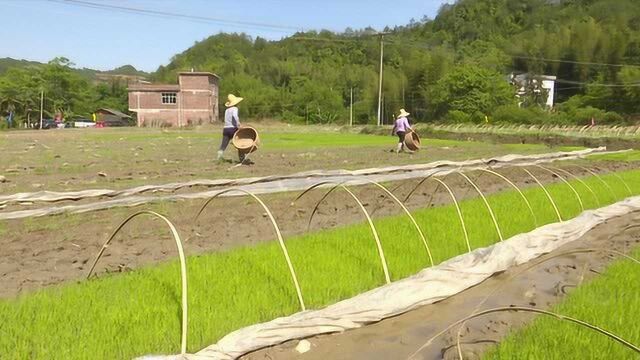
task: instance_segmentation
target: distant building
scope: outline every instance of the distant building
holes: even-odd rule
[[[218,120],[218,86],[219,76],[206,72],[180,72],[178,78],[178,84],[174,85],[166,84],[148,84],[142,83],[130,84],[128,89],[129,103],[129,110],[137,113],[137,126],[183,126],[214,122]]]
[[[522,99],[526,96],[528,91],[533,92],[534,95],[546,91],[547,93],[546,99],[542,99],[546,105],[546,107],[550,109],[554,107],[555,83],[557,78],[555,76],[539,75],[533,75],[526,73],[516,75],[512,73],[509,77],[509,82],[517,87],[516,97]],[[522,101],[518,103],[522,106]]]
[[[106,108],[102,108],[95,111],[96,118],[96,123],[103,126],[133,126],[132,117],[119,111],[111,109]]]

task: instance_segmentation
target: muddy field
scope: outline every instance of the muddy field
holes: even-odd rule
[[[140,209],[151,209],[167,215],[175,223],[185,240],[184,247],[187,255],[228,250],[238,246],[253,245],[276,238],[263,210],[249,198],[217,198],[195,224],[193,219],[204,201],[187,201],[157,203],[135,209],[121,208],[75,215],[62,215],[20,220],[5,221],[1,227],[0,248],[0,297],[8,297],[66,281],[81,280],[88,270],[88,266],[112,230],[129,214]],[[101,261],[99,272],[119,272],[175,258],[175,246],[166,229],[149,219],[142,218],[127,226],[116,238]],[[310,211],[326,190],[319,189],[292,207],[291,202],[299,193],[285,193],[266,195],[262,197],[272,211],[285,237],[306,233]],[[363,216],[355,203],[343,193],[337,192],[323,203],[311,226],[311,231],[326,229],[363,222]],[[365,186],[354,189],[374,218],[399,214],[401,209],[378,190]],[[428,183],[415,192],[407,204],[408,208],[415,209],[428,206],[434,190],[433,184]],[[478,195],[460,176],[450,175],[446,180],[460,200]],[[490,177],[470,174],[484,192],[489,193],[506,190],[509,186]],[[501,169],[502,173],[524,188],[537,185],[520,169]],[[628,163],[603,162],[598,164],[589,163],[589,166],[602,173],[630,168]],[[388,186],[402,199],[420,180],[411,180],[392,184]],[[433,196],[430,206],[451,202],[449,195],[442,189]],[[543,171],[531,170],[545,183],[559,181]],[[577,176],[589,176],[573,167],[566,167]],[[194,188],[181,191],[196,191]]]
[[[478,285],[440,302],[425,306],[417,310],[358,329],[339,334],[325,335],[307,339],[312,346],[308,352],[301,354],[295,349],[300,341],[291,341],[275,347],[261,350],[241,358],[246,360],[329,359],[365,359],[369,360],[398,359],[457,359],[456,338],[458,334],[457,327],[436,339],[427,347],[422,348],[426,341],[451,324],[479,310],[509,306],[520,306],[547,309],[559,302],[576,287],[603,272],[607,265],[613,261],[613,256],[602,252],[578,253],[556,256],[572,250],[593,248],[614,250],[625,253],[640,245],[640,228],[620,233],[627,225],[640,223],[640,214],[634,213],[601,224],[581,238],[547,255],[492,277]],[[496,344],[511,331],[524,326],[534,318],[532,314],[516,312],[503,312],[471,320],[462,328],[460,341],[465,359],[473,360],[479,359],[484,351]]]
[[[455,161],[502,155],[511,153],[526,154],[554,151],[545,145],[516,145],[444,140],[424,140],[424,150],[414,154],[396,154],[389,151],[394,147],[396,138],[390,136],[362,135],[339,132],[331,128],[305,128],[266,124],[257,126],[261,130],[262,148],[250,157],[257,163],[253,166],[233,167],[232,163],[220,163],[214,160],[220,141],[220,130],[216,128],[176,131],[163,131],[154,129],[71,129],[44,131],[25,131],[0,134],[0,148],[4,151],[0,161],[0,194],[7,194],[45,190],[54,191],[65,191],[91,189],[118,189],[149,184],[158,184],[199,179],[236,178],[291,173],[310,170],[355,169],[428,162],[444,159]],[[237,155],[230,147],[226,153],[227,160],[237,159]]]

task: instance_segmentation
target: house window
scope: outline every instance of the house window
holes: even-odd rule
[[[177,94],[175,93],[162,93],[162,104],[176,104],[177,102]]]

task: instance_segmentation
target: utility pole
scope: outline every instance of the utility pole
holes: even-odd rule
[[[379,127],[382,123],[381,110],[382,112],[382,96],[383,74],[383,68],[384,46],[384,35],[389,33],[379,33],[380,37],[380,62],[379,79],[379,83],[378,106],[378,114],[377,118],[378,122],[377,124]]]
[[[42,130],[43,124],[43,108],[44,96],[44,92],[45,91],[41,90],[40,108],[40,127],[39,125],[40,130]]]
[[[350,126],[353,126],[353,87],[351,87],[350,96]]]

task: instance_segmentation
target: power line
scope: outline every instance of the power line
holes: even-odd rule
[[[514,58],[546,62],[565,63],[583,65],[603,66],[618,67],[640,67],[640,64],[625,64],[603,63],[593,62],[577,61],[567,60],[553,59],[534,57],[522,56],[512,55],[508,55]]]
[[[51,2],[82,7],[111,11],[137,14],[142,15],[167,18],[166,17],[200,22],[211,23],[241,27],[246,27],[270,30],[284,32],[305,31],[300,27],[253,22],[226,20],[225,19],[194,15],[185,14],[154,10],[124,6],[112,5],[80,0],[47,0]]]
[[[559,63],[564,63],[582,65],[600,66],[619,67],[640,67],[640,64],[603,63],[595,62],[579,61],[569,60],[553,59],[540,57],[536,57],[524,56],[512,54],[505,53],[507,56],[518,59],[531,60],[546,62]],[[399,45],[411,47],[432,50],[435,47],[413,41],[409,41],[403,40],[399,41],[397,38],[389,42],[394,45]]]
[[[568,80],[560,79],[556,79],[555,82],[573,85],[591,86],[600,87],[640,87],[640,82],[636,83],[623,83],[619,84],[611,83],[591,83],[583,82]]]

